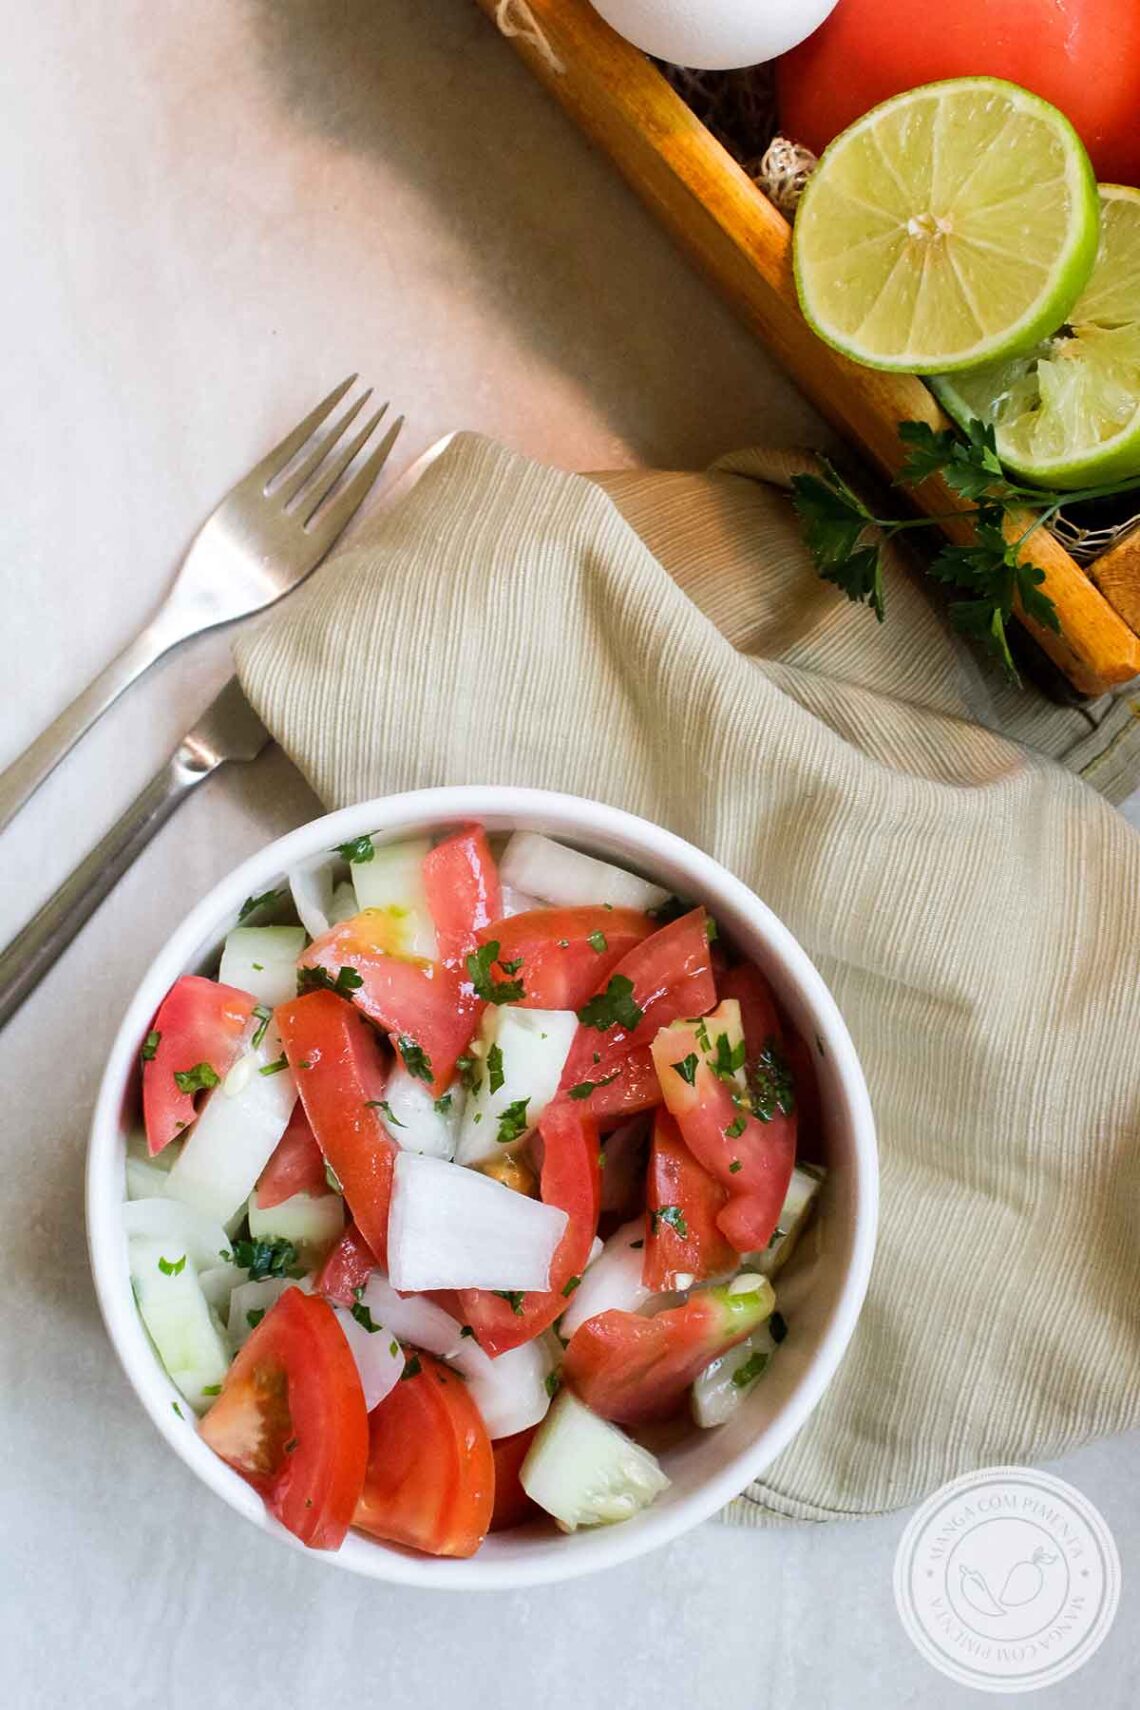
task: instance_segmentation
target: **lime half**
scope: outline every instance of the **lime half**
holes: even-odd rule
[[[931,84],[890,99],[864,116],[828,146],[809,182],[795,218],[794,253],[797,290],[804,314],[818,335],[856,360],[872,367],[926,374],[968,368],[1030,348],[1062,323],[1089,278],[1097,250],[1098,214],[1095,180],[1085,150],[1072,126],[1056,109],[1013,83],[972,76]]]
[[[997,452],[1008,469],[1028,481],[1067,490],[1140,476],[1140,190],[1114,186],[1101,186],[1101,243],[1093,274],[1061,330],[1027,354],[934,382],[934,389],[950,414],[963,425],[972,416],[994,426]]]

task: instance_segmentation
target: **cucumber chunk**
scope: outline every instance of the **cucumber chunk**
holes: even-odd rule
[[[255,1192],[248,1201],[248,1220],[251,1239],[259,1240],[287,1239],[296,1247],[302,1262],[315,1264],[342,1234],[345,1220],[343,1199],[336,1193],[311,1195],[301,1192],[267,1209],[258,1207]]]
[[[391,916],[400,931],[399,953],[435,961],[438,957],[438,945],[423,883],[423,862],[431,847],[427,838],[376,847],[370,860],[352,863],[351,874],[358,910],[379,910]]]
[[[213,1398],[205,1392],[223,1381],[229,1362],[229,1349],[200,1286],[193,1257],[178,1249],[177,1241],[134,1238],[128,1244],[132,1287],[145,1327],[168,1375],[194,1410],[203,1414]]]
[[[557,1090],[578,1025],[574,1011],[529,1009],[490,1005],[484,1014],[480,1035],[472,1049],[478,1063],[478,1084],[467,1098],[455,1156],[459,1164],[476,1165],[500,1156],[513,1145],[521,1144],[534,1128]],[[503,1123],[511,1112],[506,1127],[510,1140],[504,1133]]]
[[[570,1391],[563,1389],[538,1429],[521,1469],[520,1480],[529,1497],[553,1517],[563,1531],[572,1531],[581,1526],[615,1523],[629,1518],[651,1503],[671,1483],[653,1455],[584,1406]]]
[[[304,928],[279,925],[263,927],[236,927],[226,936],[218,976],[221,982],[248,992],[261,1004],[273,1008],[296,996],[296,963],[308,940]]]

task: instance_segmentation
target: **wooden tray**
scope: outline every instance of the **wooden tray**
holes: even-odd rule
[[[862,368],[820,342],[799,312],[791,271],[791,226],[686,105],[646,56],[611,31],[586,0],[477,0],[482,9],[505,29],[517,51],[589,136],[609,154],[633,188],[776,356],[819,411],[889,479],[896,474],[904,452],[896,428],[903,419],[919,419],[941,428],[950,424],[921,380]],[[1140,675],[1140,543],[1123,542],[1084,570],[1047,529],[1032,536],[1024,554],[1045,572],[1044,591],[1053,599],[1061,624],[1061,635],[1021,618],[1040,645],[1082,695],[1100,695]],[[932,514],[952,513],[941,527],[955,541],[968,541],[973,531],[962,501],[934,477],[915,493],[916,502]],[[1010,525],[1020,534],[1026,519]]]

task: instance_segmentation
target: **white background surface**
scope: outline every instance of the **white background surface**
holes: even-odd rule
[[[357,368],[410,415],[401,464],[452,427],[472,426],[567,468],[649,463],[691,467],[746,441],[819,437],[811,414],[464,0],[105,0],[10,6],[0,78],[5,388],[0,465],[5,682],[0,762],[8,760],[125,640],[159,597],[182,545],[228,485],[339,376]],[[134,981],[175,920],[227,867],[317,807],[287,763],[276,753],[208,784],[168,827],[2,1038],[4,1447],[0,1462],[3,1699],[14,1710],[106,1705],[121,1710],[442,1703],[478,1710],[644,1705],[836,1710],[961,1706],[973,1699],[913,1655],[893,1613],[889,1569],[905,1517],[804,1531],[738,1532],[713,1524],[647,1561],[565,1588],[460,1600],[385,1589],[284,1551],[208,1497],[155,1437],[113,1363],[93,1303],[84,1254],[81,1173],[86,1122],[106,1046]],[[161,667],[119,707],[4,839],[0,934],[9,936],[130,799],[227,672],[224,635]],[[1135,1436],[1075,1453],[1059,1467],[1106,1512],[1124,1556],[1125,1596],[1115,1630],[1097,1659],[1044,1701],[1124,1710],[1140,1699],[1140,1493]],[[1042,1309],[1063,1311],[1063,1253]]]

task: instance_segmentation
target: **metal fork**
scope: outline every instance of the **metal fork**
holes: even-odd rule
[[[228,493],[195,536],[163,605],[141,632],[0,776],[0,830],[113,702],[164,654],[192,636],[266,608],[297,586],[324,558],[360,506],[390,452],[405,418],[397,417],[368,457],[334,494],[334,489],[372,436],[388,406],[382,405],[335,456],[331,454],[372,393],[370,389],[353,403],[321,438],[317,433],[358,377],[353,374],[339,385]]]

